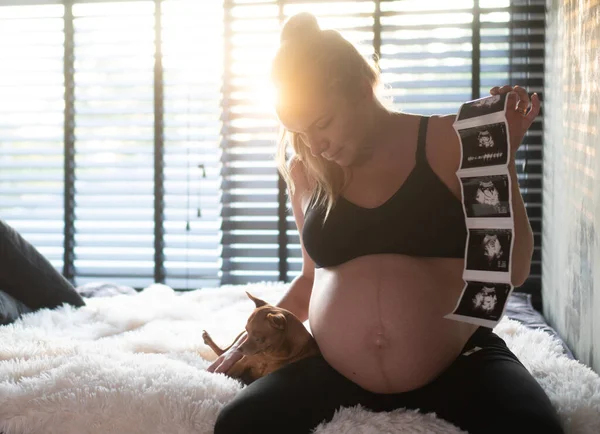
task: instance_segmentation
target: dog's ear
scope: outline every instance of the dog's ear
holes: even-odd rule
[[[266,317],[272,327],[279,330],[284,330],[286,325],[286,319],[283,313],[268,313]]]
[[[256,298],[246,291],[246,293],[251,300],[255,302],[256,308],[257,308],[264,306],[269,304],[263,300]]]

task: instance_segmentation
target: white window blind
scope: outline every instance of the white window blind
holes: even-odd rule
[[[301,267],[299,240],[283,184],[276,170],[274,159],[278,128],[268,76],[273,55],[278,46],[281,25],[287,17],[302,11],[314,12],[323,28],[337,28],[368,59],[377,54],[388,99],[394,108],[414,113],[442,114],[455,112],[462,102],[488,94],[489,87],[506,83],[519,84],[543,96],[544,24],[544,0],[375,1],[211,0],[137,0],[125,1],[79,0],[73,4],[47,0],[26,0],[30,7],[11,0],[0,0],[0,48],[2,56],[0,93],[0,217],[12,224],[78,284],[91,280],[106,280],[142,287],[157,279],[179,289],[266,280],[293,279]],[[539,294],[541,249],[541,169],[542,141],[540,116],[527,135],[516,159],[520,182],[536,241],[531,277],[522,289]]]
[[[75,111],[75,277],[78,284],[93,280],[117,281],[123,284],[139,287],[152,283],[154,275],[154,175],[153,171],[154,135],[154,3],[150,1],[127,2],[75,3],[73,7]]]
[[[164,223],[166,284],[176,288],[195,288],[219,285],[221,276],[221,223],[221,167],[221,152],[223,52],[223,5],[220,1],[202,2],[194,0],[166,1],[162,3],[162,49],[164,76],[164,137],[165,219]]]
[[[64,247],[64,202],[63,198],[64,160],[63,153],[64,131],[64,44],[64,7],[58,4],[42,5],[4,6],[0,2],[0,217],[16,229],[45,255],[56,268],[62,271]]]
[[[223,163],[223,283],[237,283],[279,279],[279,248],[278,177],[274,160],[278,128],[272,105],[273,101],[268,81],[271,59],[279,43],[278,35],[281,18],[277,1],[255,2],[251,4],[241,1],[225,1],[225,54],[226,58],[224,80],[225,137]]]

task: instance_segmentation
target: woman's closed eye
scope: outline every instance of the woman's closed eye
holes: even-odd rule
[[[328,127],[331,123],[333,119],[333,117],[330,118],[323,122],[319,123],[316,124],[317,129],[322,130]]]

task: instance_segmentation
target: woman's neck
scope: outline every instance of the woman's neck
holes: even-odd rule
[[[370,167],[377,166],[386,161],[397,152],[398,143],[403,131],[406,129],[414,115],[391,111],[387,109],[377,102],[374,109],[370,131],[361,148],[358,156],[349,169],[361,171],[366,170]]]

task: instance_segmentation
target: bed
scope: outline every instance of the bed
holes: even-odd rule
[[[265,283],[207,288],[186,292],[178,292],[162,284],[154,284],[141,291],[109,283],[73,288],[27,243],[0,224],[0,263],[14,262],[0,270],[0,308],[8,305],[13,317],[0,327],[0,434],[166,433],[212,433],[218,411],[241,390],[242,384],[221,374],[207,373],[206,368],[215,356],[202,340],[201,331],[206,328],[218,344],[229,344],[242,328],[254,305],[246,296],[245,290],[274,304],[289,287],[286,283]],[[558,335],[532,307],[528,294],[511,295],[505,316],[495,329],[546,391],[556,408],[568,434],[600,433],[600,378],[593,370],[578,362]],[[402,409],[387,413],[372,413],[358,406],[339,410],[331,421],[319,425],[314,432],[318,434],[365,433],[461,433],[457,428],[435,416]],[[13,283],[24,278],[28,284],[17,289]]]
[[[14,323],[0,327],[0,430],[6,434],[25,433],[211,433],[218,410],[241,390],[241,384],[220,374],[212,374],[204,371],[215,355],[202,343],[201,330],[208,329],[217,342],[229,343],[242,328],[253,306],[245,294],[246,290],[270,302],[276,302],[286,290],[287,283],[265,283],[208,288],[182,293],[157,283],[137,293],[85,298],[85,306],[75,307],[69,305],[27,313]],[[535,315],[526,295],[514,294],[507,313],[496,329],[548,393],[559,412],[568,433],[600,433],[600,377],[590,369],[573,359],[565,344],[538,322],[527,324]],[[378,415],[356,407],[340,409],[333,420],[318,427],[315,433],[409,433],[422,432],[461,433],[458,429],[433,415],[401,410]]]

